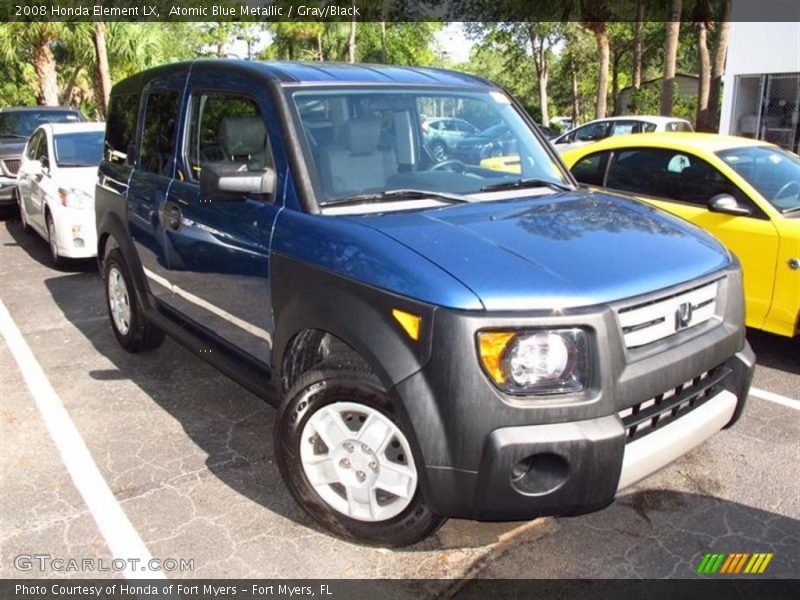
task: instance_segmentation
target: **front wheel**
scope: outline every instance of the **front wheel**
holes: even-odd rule
[[[135,353],[154,349],[160,346],[164,339],[164,333],[148,320],[138,303],[127,266],[119,249],[115,248],[109,252],[105,259],[104,277],[106,284],[106,297],[112,328],[117,339],[122,347],[129,352]]]
[[[53,266],[57,268],[64,266],[64,258],[60,256],[58,247],[56,230],[52,214],[48,211],[46,215],[46,225],[50,250],[50,256]]]
[[[405,546],[424,539],[447,520],[434,514],[427,507],[420,491],[418,472],[408,437],[392,412],[388,395],[374,376],[352,368],[335,369],[322,367],[302,376],[289,391],[276,421],[274,441],[277,461],[284,480],[296,500],[322,526],[342,538],[369,544],[393,547]]]

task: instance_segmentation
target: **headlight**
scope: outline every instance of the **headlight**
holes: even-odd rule
[[[488,376],[501,390],[513,393],[548,394],[575,392],[585,389],[588,374],[587,339],[585,331],[577,329],[551,330],[483,331],[478,333],[478,344],[481,363]]]
[[[58,192],[62,205],[69,208],[74,208],[78,209],[91,208],[93,203],[93,199],[91,195],[83,190],[74,188],[59,188]]]

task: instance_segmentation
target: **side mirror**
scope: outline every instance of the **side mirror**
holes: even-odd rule
[[[745,206],[741,206],[735,198],[728,194],[719,194],[713,197],[712,197],[708,204],[708,207],[711,212],[715,212],[737,216],[747,215],[751,215],[751,210]]]
[[[262,171],[223,171],[218,167],[206,165],[202,169],[199,177],[201,194],[204,200],[225,201],[240,201],[249,196],[256,196],[265,198],[271,194],[274,188],[276,176],[274,169],[266,168]]]

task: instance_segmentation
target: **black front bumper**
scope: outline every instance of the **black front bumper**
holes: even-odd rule
[[[643,349],[625,349],[613,307],[595,307],[556,314],[478,314],[437,309],[435,316],[431,359],[419,372],[397,384],[393,390],[409,427],[415,432],[422,490],[432,511],[445,516],[490,520],[526,519],[546,515],[573,515],[597,510],[612,502],[617,492],[626,451],[626,431],[618,412],[683,384],[703,373],[724,367],[726,375],[714,389],[714,394],[726,390],[736,397],[719,428],[731,425],[741,415],[752,376],[754,357],[745,340],[740,272],[734,268],[726,273],[716,318]],[[584,327],[593,347],[588,389],[576,394],[535,398],[503,394],[492,385],[479,367],[474,338],[479,329],[498,327]]]

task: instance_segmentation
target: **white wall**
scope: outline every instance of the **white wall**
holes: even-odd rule
[[[733,133],[735,120],[732,114],[735,89],[735,79],[737,75],[753,75],[773,73],[800,73],[800,22],[732,22],[725,74],[723,78],[723,97],[720,122],[720,133],[724,134]]]

